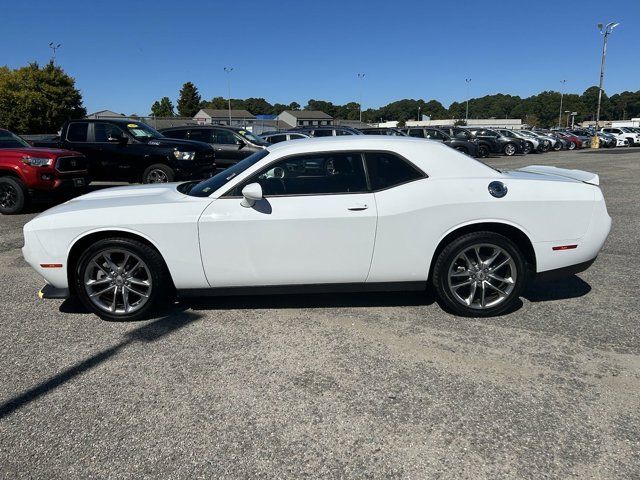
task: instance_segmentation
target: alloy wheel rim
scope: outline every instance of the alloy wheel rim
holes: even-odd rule
[[[472,245],[461,250],[451,263],[448,270],[448,283],[449,289],[456,301],[467,307],[478,310],[483,310],[495,307],[503,303],[514,291],[517,279],[517,270],[515,262],[511,255],[502,248],[492,244],[483,243]]]
[[[505,149],[505,153],[508,155],[513,155],[514,152],[515,154],[515,147],[512,145],[507,145]]]
[[[0,207],[7,209],[13,208],[17,203],[18,192],[12,185],[2,184],[0,187]]]
[[[166,183],[168,182],[168,178],[166,174],[163,170],[159,169],[153,169],[148,173],[147,178],[148,183]]]
[[[120,249],[106,249],[95,255],[89,262],[85,270],[83,282],[86,294],[92,303],[101,310],[116,315],[123,315],[130,314],[141,309],[149,300],[153,287],[150,270],[144,261],[134,254],[126,250]]]

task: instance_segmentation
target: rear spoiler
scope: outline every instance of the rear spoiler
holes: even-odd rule
[[[521,171],[546,175],[553,175],[572,179],[598,186],[599,184],[599,175],[594,173],[580,170],[568,169],[561,168],[550,166],[533,165],[517,169]]]

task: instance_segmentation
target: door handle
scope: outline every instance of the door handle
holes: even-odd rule
[[[368,205],[364,204],[361,204],[356,206],[350,207],[347,209],[350,211],[362,211],[368,209]]]

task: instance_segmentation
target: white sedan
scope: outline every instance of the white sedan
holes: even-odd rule
[[[213,177],[201,182],[118,187],[96,191],[47,210],[25,225],[24,258],[48,283],[39,294],[53,299],[77,295],[84,305],[105,319],[142,319],[178,296],[295,291],[424,289],[431,283],[445,308],[461,316],[492,316],[512,308],[532,274],[576,273],[592,264],[609,234],[611,223],[596,173],[550,167],[533,167],[501,172],[439,143],[404,137],[346,136],[284,142],[260,151]]]

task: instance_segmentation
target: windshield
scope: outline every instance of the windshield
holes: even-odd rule
[[[163,135],[151,127],[143,123],[137,122],[131,122],[126,124],[126,129],[132,136],[138,140],[155,139],[164,138]]]
[[[30,144],[20,137],[8,131],[0,130],[0,148],[14,148],[31,147]]]
[[[268,145],[268,142],[249,131],[245,130],[238,130],[237,133],[248,140],[252,143],[258,145],[264,145],[264,146]]]
[[[188,195],[199,197],[207,197],[231,180],[249,168],[268,155],[269,151],[265,149],[253,154],[243,160],[223,171],[210,178],[203,181],[195,185],[188,190]]]

